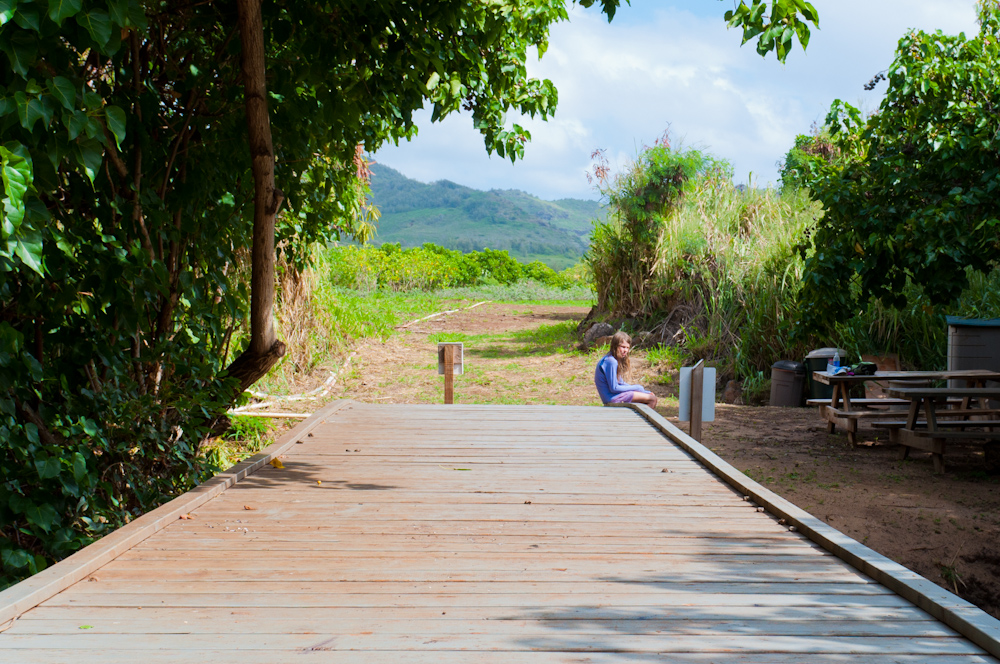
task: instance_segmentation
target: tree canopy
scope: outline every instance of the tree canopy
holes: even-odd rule
[[[250,342],[248,272],[265,262],[273,274],[275,252],[258,241],[269,234],[279,256],[294,268],[305,265],[311,243],[370,235],[364,151],[414,135],[413,113],[430,103],[434,121],[465,109],[490,150],[516,160],[530,135],[505,117],[510,111],[547,118],[556,108],[557,93],[551,82],[527,76],[528,49],[545,52],[550,25],[567,17],[566,0],[344,0],[317,2],[238,0],[193,3],[172,0],[0,0],[0,122],[3,202],[0,224],[0,561],[5,579],[35,570],[198,481],[206,470],[198,450],[247,379],[226,371],[242,344]],[[783,60],[795,38],[806,44],[816,10],[801,0],[754,1],[729,13],[728,22]],[[254,199],[265,201],[270,221],[254,231]],[[263,200],[256,166],[262,164],[274,175]],[[600,0],[610,20],[620,0]],[[253,127],[262,112],[268,140]],[[272,315],[263,299],[261,321]],[[273,291],[273,275],[259,282]]]
[[[968,269],[987,273],[1000,263],[1000,48],[1000,9],[995,1],[981,4],[980,33],[972,38],[914,31],[900,39],[894,60],[887,73],[888,91],[877,112],[866,118],[856,108],[837,100],[826,121],[837,154],[834,159],[828,150],[796,153],[803,180],[826,209],[811,240],[812,251],[806,258],[806,279],[801,295],[804,325],[815,328],[830,326],[875,298],[892,307],[904,304],[907,281],[920,287],[932,303],[944,305],[954,301],[968,284]]]

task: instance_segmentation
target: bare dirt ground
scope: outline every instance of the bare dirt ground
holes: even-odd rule
[[[841,531],[1000,617],[1000,477],[986,474],[981,454],[975,449],[949,448],[945,475],[934,475],[929,455],[914,452],[907,461],[897,460],[897,448],[874,440],[871,430],[862,436],[868,440],[852,451],[843,434],[828,434],[815,409],[717,405],[717,421],[704,425],[704,443],[740,470]],[[435,370],[437,341],[465,342],[465,373],[455,381],[456,403],[601,405],[593,386],[593,367],[604,350],[580,352],[573,332],[588,310],[578,307],[490,304],[415,324],[384,342],[361,342],[350,368],[332,396],[376,403],[441,403],[444,383]],[[672,381],[650,367],[640,350],[632,361],[640,382],[663,397],[658,410],[673,419],[678,403],[670,396]]]

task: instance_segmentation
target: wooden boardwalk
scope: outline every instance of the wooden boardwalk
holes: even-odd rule
[[[745,500],[632,409],[580,407],[398,406],[351,403],[299,428],[281,458],[283,469],[267,465],[180,518],[168,511],[169,523],[63,590],[24,612],[0,634],[0,661],[24,663],[200,662],[277,663],[282,662],[390,663],[711,662],[779,663],[866,662],[961,663],[998,662],[969,640]],[[18,592],[0,592],[0,608]]]

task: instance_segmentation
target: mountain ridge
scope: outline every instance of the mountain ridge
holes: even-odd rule
[[[579,261],[588,247],[594,219],[604,220],[605,211],[599,202],[574,199],[546,201],[519,190],[478,190],[446,180],[427,184],[411,179],[382,163],[372,166],[371,199],[381,212],[374,244],[394,242],[406,247],[419,246],[427,242],[466,252],[486,248],[505,250],[521,261],[539,260],[556,269],[563,269]]]

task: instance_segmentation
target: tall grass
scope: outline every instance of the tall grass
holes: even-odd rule
[[[627,269],[618,254],[629,250],[629,231],[625,224],[606,223],[595,231],[587,259],[593,270],[600,310],[605,319],[630,319],[643,346],[671,346],[679,352],[665,355],[673,359],[714,361],[724,375],[746,380],[759,380],[777,359],[802,359],[809,350],[821,346],[841,346],[856,359],[862,354],[897,354],[905,368],[941,369],[945,365],[947,334],[943,313],[930,306],[919,290],[907,285],[908,308],[894,310],[875,302],[864,312],[842,311],[842,322],[828,338],[794,333],[798,318],[796,301],[803,278],[803,262],[797,248],[823,211],[804,190],[746,189],[733,187],[725,167],[705,169],[685,185],[682,202],[656,217],[656,254],[644,281],[641,301],[633,297],[635,285],[623,294],[623,285],[636,283],[635,273],[621,274],[611,268]],[[948,314],[990,318],[1000,316],[1000,271],[989,275],[971,275],[970,286],[958,303],[948,309]],[[639,247],[635,252],[641,258],[647,250]]]
[[[677,214],[665,221],[656,289],[663,294],[663,314],[652,328],[653,340],[682,344],[695,359],[720,359],[727,372],[743,377],[752,376],[778,359],[804,357],[810,342],[792,342],[790,322],[794,321],[794,297],[802,277],[802,265],[795,251],[796,244],[820,211],[803,193],[780,193],[773,189],[736,189],[724,174],[717,172],[699,180],[689,193]]]

